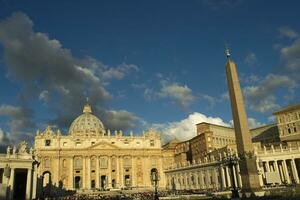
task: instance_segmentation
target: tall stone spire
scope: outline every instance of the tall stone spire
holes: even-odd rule
[[[228,48],[226,50],[227,61],[226,66],[226,72],[228,85],[231,104],[232,113],[234,124],[235,134],[238,152],[241,159],[239,163],[240,165],[240,170],[242,181],[242,192],[247,193],[255,193],[261,191],[261,189],[256,161],[256,157],[254,155],[254,149],[252,144],[251,137],[248,126],[247,115],[245,110],[244,103],[239,81],[238,76],[236,65],[231,58],[231,54]]]

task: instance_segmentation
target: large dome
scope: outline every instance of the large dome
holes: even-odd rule
[[[88,104],[84,105],[83,114],[77,117],[72,123],[69,129],[69,134],[76,136],[93,135],[100,135],[105,134],[105,129],[103,124],[100,120],[99,118],[92,114],[91,106]]]

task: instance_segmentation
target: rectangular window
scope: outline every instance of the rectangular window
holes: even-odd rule
[[[81,146],[81,142],[76,142],[76,146]]]
[[[91,145],[94,145],[95,143],[96,142],[91,142]]]
[[[45,139],[45,146],[50,146],[51,144],[51,140],[47,139],[46,141]]]
[[[63,142],[63,146],[67,146],[67,142]]]
[[[154,147],[153,146],[155,145],[154,140],[150,140],[150,146]]]

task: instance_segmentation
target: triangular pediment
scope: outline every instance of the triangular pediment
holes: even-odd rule
[[[88,149],[106,149],[104,150],[111,149],[119,149],[119,147],[117,146],[104,141],[102,141],[97,143],[93,145],[92,144],[89,148],[88,146]]]

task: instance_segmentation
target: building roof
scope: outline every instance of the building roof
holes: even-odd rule
[[[202,123],[198,123],[195,125],[205,124],[213,126],[225,128],[232,129],[234,128],[230,127],[229,127],[221,125],[214,124],[206,122],[200,122]]]
[[[104,134],[105,132],[104,126],[102,122],[101,122],[99,118],[92,114],[92,110],[90,105],[88,104],[86,104],[83,109],[83,114],[82,114],[75,119],[72,123],[69,129],[69,134],[74,135],[80,136],[89,134],[96,135]]]
[[[293,105],[287,106],[273,113],[275,115],[290,111],[297,110],[295,109],[300,109],[300,104],[295,104]]]

